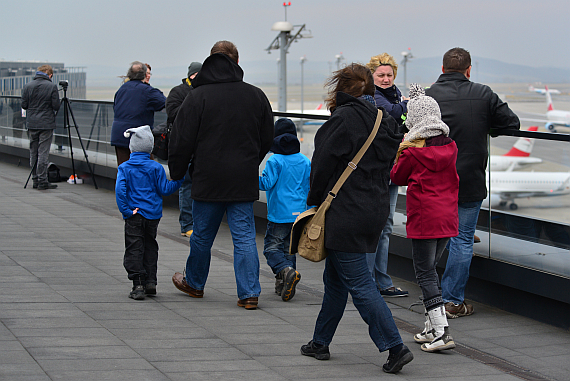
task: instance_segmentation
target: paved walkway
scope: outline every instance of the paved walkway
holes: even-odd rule
[[[311,339],[322,296],[322,263],[314,264],[300,258],[298,266],[303,277],[294,300],[284,303],[273,292],[274,279],[262,256],[260,309],[249,312],[238,307],[232,263],[232,243],[227,226],[223,224],[214,246],[211,270],[203,299],[192,299],[175,289],[170,279],[174,271],[182,271],[188,251],[188,241],[180,236],[176,209],[165,209],[159,228],[160,257],[158,296],[135,302],[127,297],[131,286],[122,265],[123,249],[123,222],[116,207],[114,193],[87,185],[60,184],[57,190],[40,191],[22,188],[30,170],[0,162],[0,380],[122,380],[372,380],[383,379],[416,380],[444,379],[449,380],[570,380],[570,333],[553,327],[475,303],[475,315],[450,321],[451,332],[459,345],[457,349],[440,354],[424,354],[411,336],[423,326],[423,315],[417,306],[412,311],[407,308],[421,293],[415,284],[395,279],[397,285],[410,291],[410,297],[387,300],[405,341],[416,358],[396,376],[383,373],[381,369],[388,353],[378,353],[368,336],[367,327],[350,303],[331,346],[331,360],[322,362],[299,354],[299,347]],[[258,235],[258,249],[261,253],[263,237]]]

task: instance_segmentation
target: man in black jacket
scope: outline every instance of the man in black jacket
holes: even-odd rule
[[[182,83],[171,89],[166,101],[167,124],[170,129],[184,100],[192,88],[192,81],[201,69],[202,64],[198,62],[192,62],[188,68],[187,78],[182,79]],[[190,173],[187,172],[183,183],[179,190],[179,221],[181,229],[181,235],[189,238],[193,232],[193,225],[192,202],[191,195],[192,179]]]
[[[33,187],[41,190],[58,188],[56,184],[48,183],[47,169],[49,158],[49,151],[53,135],[53,132],[56,127],[55,114],[60,109],[60,101],[57,86],[50,81],[53,76],[53,68],[49,65],[43,65],[38,68],[35,76],[33,80],[24,86],[21,97],[22,101],[21,105],[22,109],[26,110],[27,126],[29,131],[30,145],[30,165],[33,169],[32,171]]]
[[[471,59],[469,52],[461,48],[452,48],[443,57],[442,75],[425,93],[437,101],[441,109],[442,119],[450,128],[449,137],[456,141],[458,149],[456,167],[460,178],[458,206],[459,224],[459,236],[450,239],[449,254],[445,271],[441,281],[442,295],[445,303],[446,313],[449,318],[471,315],[473,311],[473,306],[465,303],[464,296],[465,287],[469,276],[469,269],[473,252],[474,234],[482,201],[487,197],[486,180],[486,171],[488,155],[487,137],[491,129],[520,129],[520,120],[509,108],[488,86],[476,83],[470,81]]]
[[[193,88],[186,97],[178,112],[171,133],[168,162],[171,178],[180,179],[186,174],[190,160],[193,185],[191,195],[193,200],[194,230],[190,238],[190,252],[186,265],[186,275],[175,273],[172,282],[180,290],[193,297],[201,298],[208,274],[212,245],[225,212],[234,243],[234,270],[237,284],[238,306],[248,309],[256,309],[260,292],[259,273],[259,259],[255,239],[253,202],[259,198],[259,165],[271,147],[274,135],[272,110],[268,99],[260,89],[243,81],[243,71],[238,64],[238,50],[232,42],[220,41],[213,46],[209,57],[204,62],[202,68],[192,83]]]

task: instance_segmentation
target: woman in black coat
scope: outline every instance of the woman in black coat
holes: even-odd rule
[[[379,292],[368,270],[365,253],[375,251],[381,232],[376,228],[385,224],[389,211],[389,200],[388,189],[390,166],[402,137],[397,131],[396,122],[383,110],[382,122],[375,138],[355,170],[341,188],[326,214],[325,227],[325,246],[328,252],[323,278],[325,289],[322,307],[317,320],[312,341],[301,347],[301,353],[322,360],[330,359],[329,345],[343,314],[350,291],[355,306],[363,319],[369,326],[370,336],[380,351],[390,350],[390,354],[382,370],[394,374],[413,359],[411,351],[403,344],[390,311]],[[377,109],[373,97],[375,88],[370,70],[360,64],[352,64],[334,73],[327,83],[329,90],[327,105],[331,112],[331,117],[318,131],[315,137],[315,148],[311,166],[310,189],[307,205],[318,205],[322,203],[346,167],[360,149],[372,131],[377,115]]]

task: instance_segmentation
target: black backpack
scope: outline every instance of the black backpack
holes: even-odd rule
[[[60,170],[58,166],[51,162],[48,165],[47,171],[48,175],[48,182],[53,183],[57,182],[61,182],[62,180],[60,173]]]

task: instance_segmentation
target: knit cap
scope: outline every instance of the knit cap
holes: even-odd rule
[[[407,116],[405,124],[409,131],[404,140],[411,141],[418,139],[426,139],[432,137],[438,136],[442,134],[448,137],[449,133],[449,128],[441,119],[441,112],[438,104],[432,97],[425,95],[425,89],[417,83],[411,83],[409,94],[410,99],[407,105]]]
[[[202,67],[202,64],[199,62],[193,62],[189,65],[188,70],[188,72],[187,77],[190,78],[191,76],[192,75],[200,71]]]
[[[131,152],[145,152],[150,154],[152,152],[154,145],[154,137],[151,130],[150,126],[147,125],[128,129],[123,133],[126,138],[130,138],[129,148]]]

